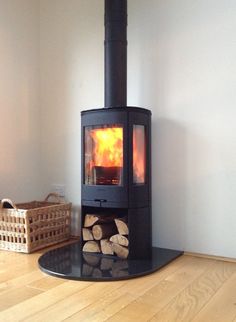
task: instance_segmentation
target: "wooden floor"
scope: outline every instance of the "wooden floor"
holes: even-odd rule
[[[130,280],[114,282],[92,282],[72,281],[51,277],[42,273],[37,267],[37,262],[40,252],[29,255],[0,251],[0,321],[27,321],[32,322],[39,321],[43,322],[62,321],[134,321],[138,322],[149,321],[171,321],[218,322],[236,321],[236,263],[222,261],[185,255],[179,258],[161,270],[147,276]]]

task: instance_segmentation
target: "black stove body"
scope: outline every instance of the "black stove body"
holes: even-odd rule
[[[82,112],[82,131],[81,135],[82,139],[82,198],[81,202],[82,206],[82,218],[81,227],[83,227],[84,218],[87,213],[95,213],[107,215],[116,213],[117,217],[124,216],[128,218],[129,236],[129,254],[130,258],[143,258],[149,256],[151,248],[151,135],[151,115],[150,111],[142,108],[132,107],[118,107],[92,110]],[[102,142],[98,141],[100,137]],[[100,148],[99,145],[105,145]]]

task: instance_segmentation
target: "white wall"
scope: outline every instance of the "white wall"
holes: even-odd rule
[[[73,220],[73,233],[79,233],[81,168],[80,143],[81,138],[80,131],[80,111],[103,105],[103,5],[103,1],[85,0],[40,0],[41,25],[40,32],[41,50],[40,54],[41,62],[41,116],[42,134],[41,138],[43,159],[42,170],[44,181],[44,191],[50,192],[52,183],[66,185],[66,198],[72,202],[74,207]]]
[[[234,127],[235,120],[236,50],[236,2],[232,0],[147,0],[128,0],[129,5],[128,48],[128,104],[150,108],[153,113],[153,245],[232,257],[236,257],[236,224],[234,195],[236,191],[236,133]],[[74,203],[74,233],[78,232],[80,197],[80,110],[103,106],[103,0],[40,0],[40,42],[38,31],[38,0],[0,0],[0,96],[1,122],[4,126],[0,127],[1,142],[0,175],[0,197],[7,196],[18,200],[37,198],[50,191],[52,183],[62,183],[66,185],[66,198]]]
[[[172,248],[176,247],[184,250],[231,257],[236,257],[236,132],[235,128],[236,112],[236,43],[235,39],[236,29],[236,2],[232,0],[200,0],[196,1],[182,0],[145,1],[139,0],[129,0],[129,103],[152,108],[153,116],[153,240],[155,245]]]
[[[234,128],[235,116],[235,60],[236,52],[235,37],[236,27],[235,23],[236,1],[206,0],[191,1],[187,0],[147,0],[129,0],[128,103],[132,105],[143,106],[152,109],[153,115],[153,244],[158,246],[176,248],[217,255],[236,257],[236,224],[234,195],[235,191],[235,132]],[[52,183],[66,183],[67,195],[79,211],[80,199],[80,110],[103,106],[103,0],[83,0],[78,1],[55,0],[41,0],[41,98],[44,189],[49,191]]]
[[[0,107],[0,199],[7,197],[11,198],[15,201],[24,201],[31,200],[40,196],[39,155],[39,132],[40,128],[39,117],[39,10],[38,1],[34,0],[0,0]]]

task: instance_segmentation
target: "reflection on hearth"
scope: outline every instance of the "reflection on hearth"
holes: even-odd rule
[[[152,247],[152,255],[149,259],[143,260],[122,259],[117,257],[86,253],[81,251],[81,242],[77,242],[72,244],[53,250],[47,252],[39,258],[39,267],[45,272],[51,275],[64,278],[77,280],[102,281],[107,281],[125,279],[144,275],[152,272],[160,268],[168,263],[182,254],[182,252]]]
[[[99,278],[102,277],[112,277],[114,278],[125,277],[129,275],[128,269],[129,267],[128,261],[119,259],[99,256],[92,254],[85,254],[84,252],[83,256],[82,269],[82,275],[89,277]]]

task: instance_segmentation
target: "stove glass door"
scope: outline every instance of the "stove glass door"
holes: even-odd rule
[[[145,131],[145,126],[143,125],[135,125],[137,124],[133,125],[133,183],[136,184],[145,184],[146,180],[146,152]]]
[[[94,126],[89,126],[85,127],[84,140],[84,156],[85,160],[84,165],[85,165],[84,174],[84,183],[87,185],[123,185],[123,126],[116,124],[110,125]]]

